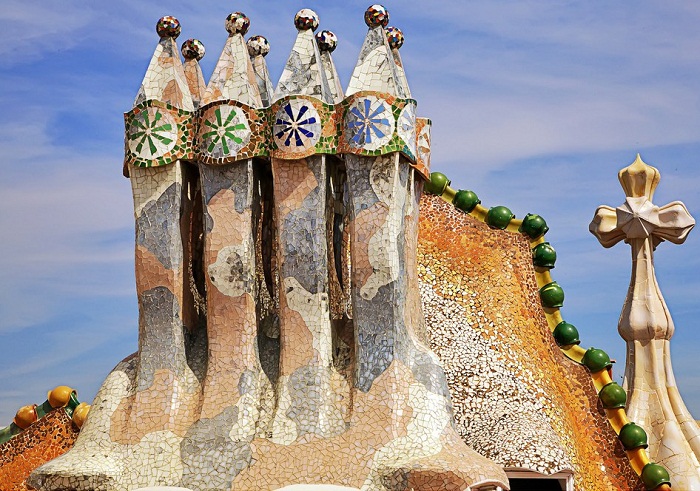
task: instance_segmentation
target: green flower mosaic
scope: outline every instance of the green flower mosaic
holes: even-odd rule
[[[132,118],[128,128],[127,137],[128,146],[131,152],[141,158],[146,159],[152,159],[160,157],[172,150],[176,143],[177,139],[177,124],[171,115],[166,112],[162,112],[158,107],[148,107],[137,114]]]
[[[250,140],[251,132],[245,114],[241,109],[234,106],[221,105],[207,111],[200,134],[200,147],[203,152],[208,154],[212,157],[218,158],[237,154]]]

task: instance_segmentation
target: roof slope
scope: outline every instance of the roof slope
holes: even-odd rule
[[[607,419],[587,370],[564,356],[554,342],[540,300],[529,241],[524,235],[490,228],[483,222],[454,208],[437,196],[425,195],[422,199],[418,256],[421,290],[430,344],[443,363],[452,395],[458,429],[471,447],[507,468],[523,468],[549,474],[568,469],[574,473],[576,489],[585,490],[611,489],[621,490],[644,489]]]
[[[72,422],[71,418],[63,408],[56,408],[10,440],[0,445],[0,488],[4,491],[22,491],[30,489],[25,482],[30,473],[39,466],[61,455],[71,448],[79,432],[78,427]]]

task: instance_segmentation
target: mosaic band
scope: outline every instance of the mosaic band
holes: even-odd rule
[[[195,160],[211,165],[222,165],[256,157],[272,157],[280,159],[295,159],[317,154],[350,154],[374,156],[398,152],[403,154],[425,179],[429,179],[429,137],[425,136],[427,124],[418,122],[416,116],[416,100],[402,99],[383,93],[363,90],[348,97],[338,104],[328,104],[309,96],[287,96],[276,101],[269,108],[255,109],[237,101],[223,100],[210,103],[194,112],[188,112],[154,100],[146,101],[125,114],[126,138],[126,165],[141,167],[156,167],[170,164],[178,160]]]

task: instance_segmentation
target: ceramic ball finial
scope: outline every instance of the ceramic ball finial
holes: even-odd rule
[[[405,38],[403,32],[399,28],[395,27],[388,27],[386,30],[386,35],[391,49],[400,49],[404,43]]]
[[[200,40],[196,39],[188,39],[182,44],[181,49],[182,54],[185,59],[194,59],[198,61],[204,57],[206,52],[204,44]]]
[[[244,13],[240,12],[235,12],[228,15],[225,22],[225,26],[230,36],[237,34],[245,35],[250,27],[250,20]]]
[[[303,9],[296,13],[294,20],[294,24],[299,31],[310,30],[315,31],[318,27],[319,23],[319,19],[317,14],[313,10],[309,9]]]
[[[270,45],[268,41],[265,37],[260,35],[256,35],[248,39],[247,44],[248,51],[250,57],[261,56],[265,56],[269,53],[270,49]]]
[[[387,10],[383,5],[379,4],[374,4],[369,7],[366,11],[364,15],[365,22],[369,28],[373,28],[381,26],[382,27],[387,27],[389,20],[389,14]]]
[[[157,21],[156,27],[156,31],[161,38],[166,38],[168,37],[176,39],[180,34],[181,32],[181,26],[179,20],[172,16],[164,16]]]
[[[324,30],[316,34],[316,40],[320,50],[331,53],[336,49],[338,41],[337,37],[332,31],[328,30]]]

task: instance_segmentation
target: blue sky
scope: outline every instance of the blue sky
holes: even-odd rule
[[[402,28],[407,38],[401,52],[420,115],[433,119],[433,169],[447,173],[456,188],[476,190],[485,206],[508,205],[519,218],[531,211],[545,216],[551,229],[547,236],[560,255],[553,275],[567,293],[563,316],[578,327],[585,346],[603,347],[617,360],[616,379],[622,375],[625,345],[617,333],[617,321],[630,279],[630,251],[624,243],[605,251],[587,229],[598,204],[619,205],[625,199],[615,175],[640,152],[644,160],[660,169],[663,176],[654,201],[658,205],[682,199],[695,217],[700,217],[700,29],[700,5],[694,2],[510,1],[463,1],[403,2],[387,0],[391,24]],[[157,40],[153,25],[163,15],[176,15],[184,26],[180,42],[192,36],[203,40],[208,52],[201,65],[208,78],[227,36],[222,23],[229,12],[240,9],[252,19],[249,35],[264,34],[273,46],[267,60],[274,83],[279,76],[296,34],[292,21],[295,11],[308,6],[319,14],[322,28],[333,30],[340,39],[334,58],[344,84],[348,81],[366,31],[362,16],[369,2],[332,2],[285,0],[226,2],[209,0],[148,2],[129,0],[119,2],[4,0],[0,12],[0,272],[0,427],[9,423],[19,405],[43,402],[47,390],[61,383],[77,388],[80,399],[90,401],[112,366],[137,348],[137,310],[133,272],[133,212],[129,181],[121,176],[123,153],[123,112],[129,111]],[[700,418],[700,377],[695,366],[700,339],[696,326],[700,308],[700,231],[693,231],[684,245],[661,244],[657,251],[657,276],[676,323],[672,347],[677,383],[691,411]]]

